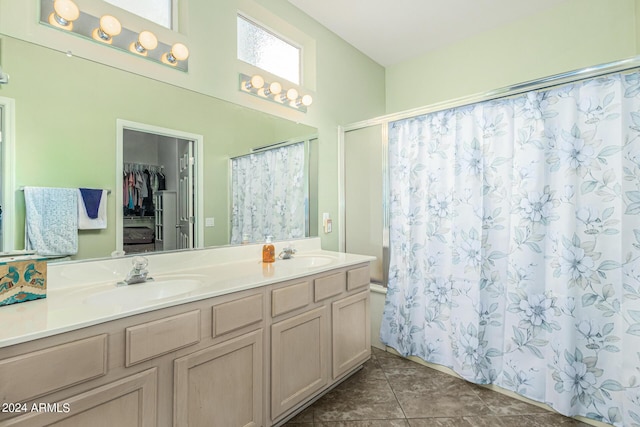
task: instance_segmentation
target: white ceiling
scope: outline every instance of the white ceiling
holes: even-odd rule
[[[288,0],[293,4],[381,65],[388,66],[423,54],[430,50],[443,46],[539,12],[562,3],[567,0]]]

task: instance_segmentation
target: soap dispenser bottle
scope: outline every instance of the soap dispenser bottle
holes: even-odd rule
[[[271,263],[275,261],[275,250],[274,246],[271,242],[271,236],[266,236],[265,243],[263,247],[262,254],[262,261],[265,263]]]

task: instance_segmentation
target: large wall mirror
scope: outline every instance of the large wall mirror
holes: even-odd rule
[[[9,37],[3,35],[0,54],[2,68],[11,74],[10,84],[0,86],[0,97],[15,99],[15,180],[13,198],[15,204],[14,221],[15,249],[24,248],[24,196],[19,188],[25,186],[60,187],[71,188],[84,187],[114,190],[123,181],[116,173],[117,120],[124,120],[201,135],[203,139],[201,158],[202,170],[202,217],[198,221],[213,217],[213,226],[204,226],[201,246],[205,247],[230,244],[232,217],[230,206],[230,159],[249,154],[253,149],[285,141],[305,140],[317,145],[316,129],[188,90]],[[107,257],[116,249],[116,217],[122,214],[123,200],[116,200],[116,192],[112,190],[107,203],[107,229],[79,231],[78,252],[72,259]],[[317,161],[305,167],[310,186],[308,202],[309,228],[305,235],[317,235],[317,194],[313,186],[316,181]],[[142,164],[147,160],[131,160]],[[311,154],[308,161],[314,162],[314,158]]]

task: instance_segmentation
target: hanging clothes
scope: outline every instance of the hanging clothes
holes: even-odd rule
[[[162,166],[156,166],[133,163],[125,163],[123,173],[123,211],[125,216],[153,216],[155,211],[153,200],[153,193],[159,189],[164,189],[166,185],[166,180],[165,176],[162,172]]]

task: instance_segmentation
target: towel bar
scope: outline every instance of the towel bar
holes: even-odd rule
[[[25,187],[26,186],[22,186],[18,187],[19,192],[20,191],[23,191]],[[111,194],[111,190],[110,189],[106,189],[107,193],[107,194]]]

